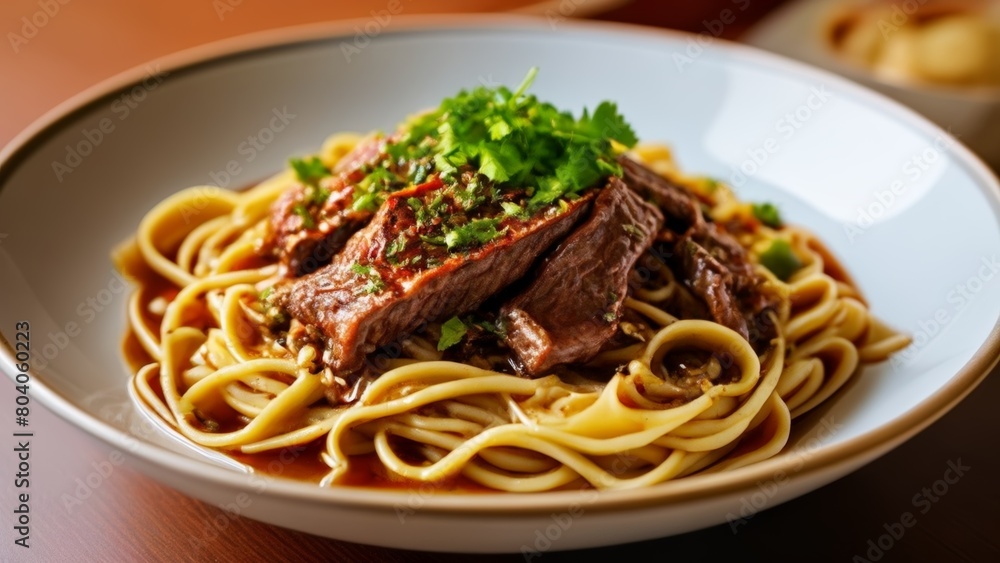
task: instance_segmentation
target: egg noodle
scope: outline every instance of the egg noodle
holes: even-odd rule
[[[776,238],[786,239],[803,266],[784,283],[761,265],[754,266],[766,280],[763,290],[780,297],[780,305],[767,321],[775,323],[777,335],[760,355],[739,334],[713,321],[677,319],[660,306],[677,292],[689,292],[664,265],[639,272],[645,281],[626,301],[626,307],[643,317],[634,345],[602,352],[587,365],[616,372],[605,382],[565,373],[530,379],[443,360],[433,341],[421,333],[401,339],[398,357],[382,357],[383,371],[353,404],[333,406],[325,399],[320,349],[308,344],[298,349],[259,327],[266,321],[257,295],[280,279],[278,265],[259,258],[257,249],[267,230],[269,205],[296,180],[288,170],[240,194],[212,187],[190,188],[165,200],[144,216],[135,238],[116,252],[116,262],[125,274],[146,271],[128,304],[129,327],[150,361],[131,378],[131,389],[141,408],[198,445],[250,455],[325,440],[321,456],[329,470],[322,484],[341,483],[359,456],[377,456],[387,480],[431,483],[459,475],[489,489],[520,492],[551,490],[583,482],[602,490],[640,487],[695,473],[732,469],[779,454],[789,437],[792,420],[825,401],[859,371],[860,364],[881,361],[910,342],[873,318],[856,288],[812,235],[796,227],[762,228],[737,237],[754,261]],[[725,186],[680,174],[665,146],[641,143],[631,154],[649,167],[696,192],[711,190],[710,217],[719,221],[750,214],[750,206],[737,200]],[[683,395],[667,373],[662,358],[676,350],[700,350],[706,358],[700,393]],[[319,157],[330,168],[360,141],[358,135],[338,134],[327,140]]]

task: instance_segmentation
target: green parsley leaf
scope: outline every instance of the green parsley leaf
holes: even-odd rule
[[[359,198],[355,192],[352,206],[352,210],[357,211],[366,211],[373,212],[377,211],[382,202],[381,194],[377,193],[369,193],[361,194]]]
[[[603,101],[595,110],[589,124],[589,128],[595,137],[612,139],[631,149],[639,140],[631,127],[617,111],[617,105],[609,101]]]
[[[379,292],[386,288],[380,274],[376,269],[369,265],[363,265],[357,262],[351,265],[351,271],[358,276],[368,281],[362,289],[363,292],[370,294]]]
[[[297,215],[302,218],[304,228],[309,229],[315,228],[316,224],[314,219],[305,205],[301,204],[296,204],[293,208],[293,212]]]
[[[498,319],[495,323],[485,320],[481,320],[474,323],[477,326],[481,328],[485,331],[501,339],[507,339],[507,328],[503,320]]]
[[[385,252],[385,257],[389,262],[394,264],[398,262],[397,255],[405,249],[407,244],[406,233],[401,233],[387,245]]]
[[[794,273],[800,269],[803,265],[799,258],[794,254],[788,242],[783,239],[775,239],[767,250],[764,251],[759,257],[760,263],[770,270],[777,277],[783,281],[787,281]]]
[[[481,245],[489,242],[501,234],[496,228],[500,220],[493,218],[486,219],[477,219],[449,231],[445,234],[444,241],[449,250],[468,246]]]
[[[523,220],[529,218],[528,214],[524,208],[516,203],[507,201],[502,201],[500,204],[506,215],[514,217]]]
[[[437,344],[437,351],[443,351],[460,342],[467,332],[468,328],[456,315],[441,325],[441,335]]]
[[[299,181],[305,184],[314,185],[322,178],[331,174],[322,162],[318,157],[312,157],[308,159],[301,159],[293,158],[289,160],[290,165],[294,170]]]
[[[430,161],[445,181],[452,178],[460,167],[468,165],[492,182],[491,189],[510,187],[524,188],[532,195],[528,207],[530,212],[591,187],[599,186],[603,177],[622,174],[612,140],[631,148],[637,141],[635,133],[612,102],[601,102],[591,116],[585,110],[579,119],[527,93],[539,70],[533,67],[517,89],[479,87],[443,100],[438,108],[410,119],[404,126],[404,132],[386,149],[393,158]]]
[[[505,144],[485,143],[479,148],[480,162],[479,172],[491,180],[498,182],[503,182],[520,172],[523,160],[515,145],[511,143]]]
[[[781,228],[783,224],[779,210],[775,205],[766,202],[761,204],[756,203],[752,204],[752,212],[754,216],[764,224],[775,229]]]

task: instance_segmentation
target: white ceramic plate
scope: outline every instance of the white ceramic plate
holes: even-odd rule
[[[968,394],[995,361],[1000,347],[1000,236],[998,184],[984,166],[937,128],[899,105],[830,74],[744,47],[640,28],[522,19],[399,19],[360,47],[351,24],[265,34],[196,50],[116,78],[56,109],[4,150],[0,186],[0,325],[4,371],[12,372],[16,322],[31,323],[34,397],[71,422],[126,452],[142,471],[188,494],[222,506],[237,503],[245,516],[321,535],[386,546],[455,551],[508,551],[580,548],[670,535],[726,521],[750,505],[761,509],[806,493],[861,466],[917,433]],[[214,182],[242,187],[283,167],[288,156],[314,151],[330,131],[390,128],[405,115],[482,81],[516,84],[532,64],[542,67],[533,91],[542,98],[574,110],[615,99],[643,139],[669,141],[684,168],[732,181],[744,199],[776,201],[788,219],[818,231],[854,274],[878,315],[915,336],[915,345],[901,360],[871,368],[825,407],[798,422],[788,452],[754,466],[718,475],[697,476],[634,491],[467,495],[330,488],[246,474],[167,437],[136,414],[126,394],[127,370],[119,356],[126,298],[109,260],[109,249],[131,234],[145,210],[182,187]]]

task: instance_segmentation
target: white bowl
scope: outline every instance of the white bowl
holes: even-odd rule
[[[802,0],[791,3],[755,26],[743,40],[750,44],[838,73],[889,96],[916,110],[950,132],[994,167],[1000,166],[1000,88],[993,86],[948,86],[886,78],[877,74],[870,69],[854,63],[836,52],[829,39],[830,21],[846,6],[853,5],[842,0]],[[906,4],[907,10],[914,11]]]
[[[990,264],[1000,253],[1000,200],[996,181],[981,163],[938,128],[899,105],[836,76],[745,47],[726,44],[701,45],[695,36],[624,26],[510,18],[439,18],[398,19],[354,53],[355,23],[294,29],[242,38],[185,53],[129,72],[92,89],[50,113],[3,150],[0,185],[0,319],[2,368],[13,376],[17,321],[31,323],[33,399],[124,452],[141,471],[192,496],[223,506],[237,505],[242,515],[324,536],[385,546],[454,551],[509,551],[581,548],[665,536],[737,519],[748,505],[757,510],[811,491],[863,465],[919,432],[968,394],[996,360],[1000,344],[1000,294]],[[288,157],[313,151],[331,131],[389,128],[407,114],[480,82],[516,83],[533,64],[542,68],[533,90],[542,98],[573,110],[614,99],[644,139],[669,141],[684,169],[732,180],[743,198],[776,202],[789,220],[815,229],[852,272],[879,316],[915,336],[916,344],[901,360],[872,367],[822,409],[798,421],[786,452],[766,462],[726,473],[690,477],[640,490],[607,492],[573,491],[539,494],[457,494],[316,487],[290,479],[254,476],[163,434],[137,413],[125,391],[129,374],[118,347],[125,329],[125,291],[109,260],[110,248],[130,235],[147,209],[183,187],[216,181],[236,189],[281,169]],[[893,191],[903,163],[931,159]],[[978,289],[958,308],[951,295],[958,283]],[[262,147],[250,151],[247,136],[257,136]]]

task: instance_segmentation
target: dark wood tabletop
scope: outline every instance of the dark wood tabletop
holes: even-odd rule
[[[757,514],[737,531],[726,525],[659,540],[576,552],[546,553],[543,561],[577,560],[592,556],[629,560],[653,557],[675,561],[1000,561],[1000,452],[1000,410],[991,403],[1000,397],[1000,370],[996,370],[954,410],[910,441],[860,470],[814,492]],[[218,508],[180,494],[121,464],[118,452],[39,406],[31,411],[32,459],[31,548],[14,545],[16,496],[11,469],[17,465],[13,447],[2,447],[3,483],[0,499],[0,561],[463,561],[470,556],[400,551],[331,540],[229,515]],[[364,14],[383,1],[342,3],[305,1],[181,0],[165,2],[118,0],[5,0],[0,7],[0,27],[10,44],[0,47],[0,144],[6,143],[38,116],[68,97],[117,72],[186,47],[262,29]],[[551,3],[490,1],[412,1],[406,5],[414,12],[508,9],[567,10],[570,15],[699,31],[731,5],[746,7],[722,30],[725,37],[738,39],[740,33],[780,4],[783,0],[634,1],[565,0]],[[55,11],[24,43],[12,38],[44,5]],[[15,391],[8,378],[0,386],[0,405],[14,405]],[[965,467],[959,480],[940,488],[949,464]],[[475,557],[485,561],[521,561],[519,554]],[[208,533],[221,515],[227,523],[218,533]],[[11,429],[14,421],[2,421],[0,427]],[[193,550],[191,536],[201,539]]]

